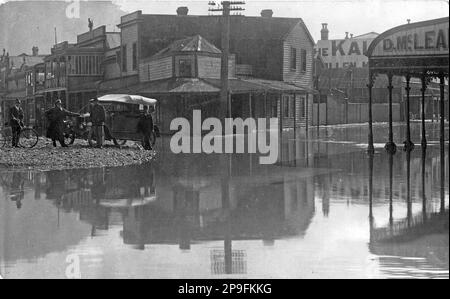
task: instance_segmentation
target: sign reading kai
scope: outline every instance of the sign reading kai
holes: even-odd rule
[[[444,18],[431,21],[410,24],[394,28],[384,33],[374,40],[370,46],[368,52],[368,57],[399,56],[444,55],[448,55],[449,51],[449,25],[448,18]]]
[[[339,40],[318,40],[316,48],[317,54],[320,55],[327,68],[345,68],[350,66],[357,67],[365,67],[368,62],[367,56],[365,56],[368,47],[377,35],[372,33],[361,37],[351,38]]]

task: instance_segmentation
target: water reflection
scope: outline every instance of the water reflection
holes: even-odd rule
[[[49,277],[64,277],[65,260],[68,254],[79,254],[82,258],[83,277],[227,277],[232,274],[236,277],[417,277],[448,277],[448,188],[442,209],[440,178],[440,151],[431,138],[427,152],[416,151],[389,155],[381,151],[374,156],[367,156],[360,144],[367,136],[363,128],[327,129],[306,142],[302,137],[285,134],[281,145],[282,157],[277,165],[263,166],[258,164],[258,157],[251,155],[173,155],[162,149],[157,162],[144,166],[45,172],[0,172],[1,191],[0,218],[4,229],[0,229],[0,272],[7,277],[32,277],[39,274],[36,265]],[[427,129],[432,137],[436,133],[431,129]]]
[[[430,203],[427,201],[426,182],[427,177],[426,166],[427,151],[423,149],[421,155],[421,163],[422,211],[413,216],[413,199],[411,195],[411,152],[406,150],[406,196],[407,214],[405,218],[400,218],[394,222],[392,194],[393,188],[393,178],[392,174],[394,154],[389,154],[389,179],[390,183],[389,198],[389,225],[375,227],[372,210],[373,204],[369,202],[370,234],[370,251],[380,256],[380,262],[384,267],[383,272],[390,277],[404,278],[411,277],[426,277],[431,278],[448,277],[448,271],[438,270],[441,268],[448,269],[449,260],[448,249],[448,223],[449,217],[448,208],[442,206],[442,199],[439,204],[439,210],[435,207],[429,207]],[[441,180],[439,190],[445,187],[445,182]],[[369,185],[369,193],[372,194],[372,185]],[[369,157],[370,165],[373,159]],[[370,175],[370,183],[373,175]]]

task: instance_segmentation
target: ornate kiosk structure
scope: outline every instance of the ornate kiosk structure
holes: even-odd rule
[[[410,117],[410,83],[412,77],[420,78],[422,83],[422,99],[421,103],[422,117],[422,147],[426,148],[427,144],[425,128],[425,93],[428,83],[432,80],[439,80],[440,86],[440,110],[441,132],[441,142],[444,143],[445,101],[444,91],[446,78],[448,78],[449,70],[449,17],[415,23],[410,23],[393,28],[381,34],[371,43],[366,54],[369,59],[369,81],[368,85],[369,91],[369,153],[374,153],[372,122],[372,89],[375,75],[386,74],[388,78],[389,102],[389,139],[386,145],[386,150],[391,153],[395,153],[397,148],[393,139],[392,116],[392,76],[403,76],[406,80],[406,139],[404,143],[404,149],[410,152],[415,146],[411,140]]]

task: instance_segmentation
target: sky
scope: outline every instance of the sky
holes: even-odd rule
[[[329,23],[330,39],[345,38],[345,31],[358,35],[373,31],[381,33],[393,27],[407,23],[407,19],[411,19],[411,22],[415,22],[449,16],[449,5],[447,0],[277,0],[247,0],[246,4],[241,6],[246,9],[243,14],[249,16],[259,16],[262,9],[272,9],[275,17],[301,17],[316,41],[320,38],[321,23]],[[124,10],[129,11],[141,10],[145,13],[164,14],[175,14],[177,6],[188,6],[189,14],[200,15],[208,14],[208,0],[115,0]]]
[[[243,14],[249,16],[259,16],[262,9],[272,9],[275,17],[285,17],[302,18],[315,40],[320,38],[321,23],[329,23],[330,39],[339,39],[345,37],[345,32],[353,33],[355,36],[374,31],[374,32],[381,33],[393,27],[407,23],[407,18],[414,22],[449,16],[449,0],[443,0],[276,0],[247,0],[246,4],[241,6],[246,9]],[[175,14],[177,7],[186,5],[189,9],[189,14],[196,15],[208,15],[208,0],[112,0],[127,12],[141,10],[148,14]],[[68,2],[73,0],[60,0]],[[1,4],[6,0],[0,0]]]

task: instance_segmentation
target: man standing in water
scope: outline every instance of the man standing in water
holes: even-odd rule
[[[10,123],[12,131],[12,146],[14,147],[18,147],[19,145],[19,135],[21,130],[23,126],[24,114],[23,110],[21,106],[21,103],[19,99],[16,99],[15,104],[14,106],[10,108]]]
[[[105,137],[104,129],[106,118],[106,112],[103,106],[100,105],[98,99],[96,98],[92,100],[91,101],[92,105],[90,107],[90,116],[92,124],[92,129],[91,138],[93,134],[95,134],[98,148],[102,148],[103,146],[104,141]]]
[[[143,135],[143,146],[145,150],[152,150],[152,144],[154,139],[153,132],[154,128],[153,119],[151,113],[155,111],[154,110],[153,106],[150,107],[150,112],[148,106],[144,106],[144,110],[143,114],[142,114],[138,124],[138,133],[142,133]]]

